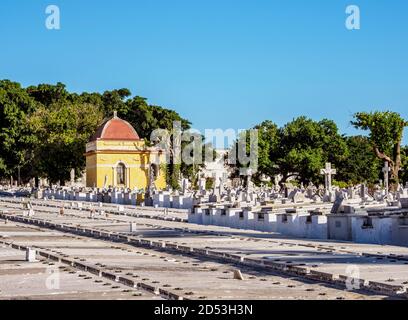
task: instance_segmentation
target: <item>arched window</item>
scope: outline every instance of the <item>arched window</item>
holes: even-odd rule
[[[123,163],[119,163],[117,166],[116,171],[117,169],[117,184],[120,185],[125,185],[125,178],[126,168],[124,164]]]

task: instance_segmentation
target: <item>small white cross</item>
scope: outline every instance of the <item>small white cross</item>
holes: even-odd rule
[[[331,191],[332,183],[332,175],[334,175],[338,172],[337,171],[336,169],[332,169],[331,164],[332,163],[326,163],[325,169],[321,169],[320,173],[323,175],[325,175],[325,187],[327,191]]]

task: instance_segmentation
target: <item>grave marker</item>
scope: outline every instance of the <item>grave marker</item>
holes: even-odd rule
[[[386,195],[390,194],[389,193],[389,175],[390,169],[388,161],[386,161],[384,167],[383,166],[382,171],[384,175],[384,184]]]
[[[332,169],[331,164],[330,162],[326,163],[325,169],[321,169],[320,173],[325,176],[325,188],[327,193],[331,191],[332,189],[332,175],[334,175],[338,172],[337,171],[336,169]]]
[[[30,249],[32,248],[27,248],[26,251],[26,261],[29,262],[36,262],[36,250]]]

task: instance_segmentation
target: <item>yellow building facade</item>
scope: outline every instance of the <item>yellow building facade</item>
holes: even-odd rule
[[[166,174],[165,170],[166,156],[164,150],[146,147],[144,139],[140,139],[134,128],[127,122],[117,117],[115,112],[114,117],[105,121],[97,130],[86,146],[86,181],[87,187],[107,188],[110,187],[123,187],[133,189],[148,189],[151,185],[160,190],[166,188]]]

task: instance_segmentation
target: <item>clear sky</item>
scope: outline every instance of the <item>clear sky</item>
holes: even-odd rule
[[[208,128],[248,128],[267,118],[281,125],[302,114],[314,119],[329,118],[335,120],[343,133],[352,134],[356,132],[349,123],[355,111],[389,109],[399,112],[408,120],[408,0],[166,0],[0,0],[0,77],[20,82],[24,85],[64,82],[71,91],[100,91],[124,87],[129,88],[133,94],[147,97],[150,103],[174,109],[193,122],[194,127],[201,130]],[[350,31],[345,28],[346,7],[351,4],[359,5],[361,12],[361,30]],[[61,30],[48,30],[45,26],[45,8],[51,4],[58,5],[61,11]]]

